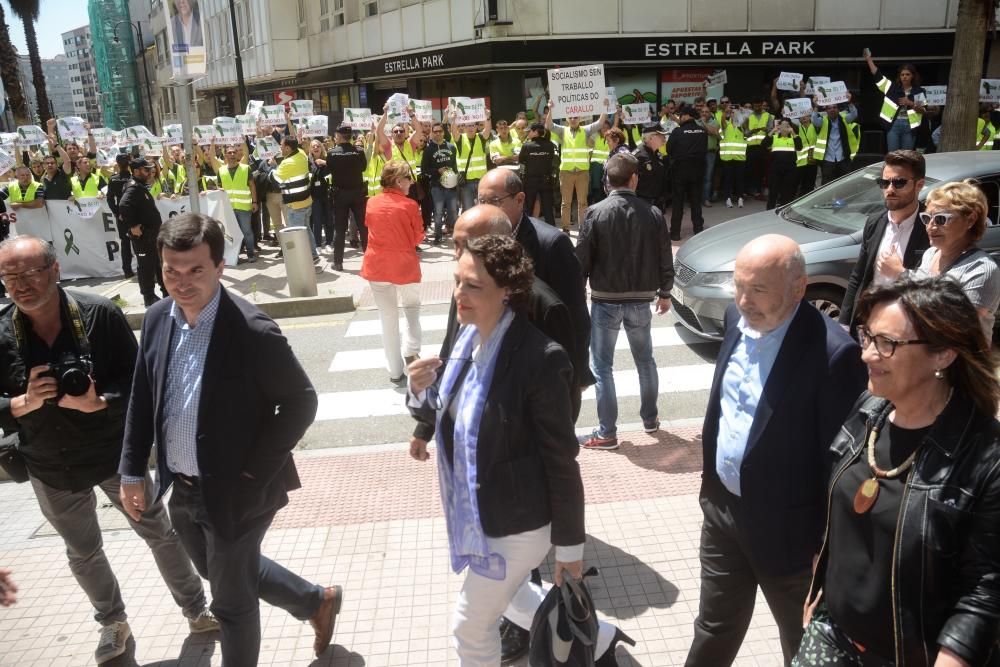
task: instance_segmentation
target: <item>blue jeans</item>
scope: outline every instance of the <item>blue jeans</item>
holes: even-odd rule
[[[703,199],[711,201],[713,190],[713,183],[714,167],[719,153],[709,151],[706,155],[704,179],[702,193]]]
[[[445,188],[434,184],[431,189],[431,195],[434,206],[434,228],[435,238],[439,238],[442,232],[442,228],[444,223],[444,214],[446,208],[449,220],[449,227],[453,229],[458,216],[458,192],[456,188]]]
[[[615,346],[621,326],[624,322],[626,335],[639,378],[640,394],[640,417],[645,425],[652,424],[657,419],[658,374],[652,351],[651,332],[652,311],[649,302],[617,304],[594,301],[591,310],[592,324],[591,343],[592,369],[596,379],[595,386],[599,427],[598,435],[602,437],[615,437],[618,408],[613,372]]]
[[[467,210],[475,206],[477,196],[479,179],[468,181],[466,183],[458,188],[461,205],[463,213]]]
[[[309,234],[313,260],[318,257],[316,242],[310,225],[311,211],[311,207],[305,207],[298,209],[294,209],[289,206],[285,206],[286,227],[306,227]]]
[[[910,127],[906,114],[901,114],[896,118],[887,134],[887,152],[903,149],[913,150],[915,146],[915,136]]]
[[[252,215],[252,211],[234,209],[234,213],[244,238],[243,243],[248,258],[254,257],[254,238],[251,223]]]

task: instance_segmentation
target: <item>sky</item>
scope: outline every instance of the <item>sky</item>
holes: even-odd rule
[[[40,9],[39,18],[35,25],[40,56],[45,59],[64,53],[61,34],[90,23],[87,10],[88,0],[40,0]],[[24,55],[28,54],[22,23],[11,11],[8,3],[3,0],[3,6],[12,42],[20,54]]]

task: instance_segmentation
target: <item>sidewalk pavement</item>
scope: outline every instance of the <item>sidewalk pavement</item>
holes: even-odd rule
[[[320,660],[312,657],[312,629],[282,611],[261,603],[263,638],[261,666],[457,665],[451,644],[450,615],[463,579],[450,571],[445,524],[441,512],[434,458],[423,464],[409,458],[406,444],[296,452],[303,488],[292,493],[289,505],[278,514],[263,544],[264,553],[318,584],[343,584],[346,598],[331,648]],[[701,516],[697,498],[701,466],[700,419],[665,423],[660,432],[647,436],[637,424],[621,426],[619,451],[582,451],[579,458],[586,490],[587,564],[599,567],[600,576],[588,580],[598,612],[637,640],[637,647],[618,647],[619,665],[683,665],[690,641],[700,593],[698,550]],[[99,631],[86,598],[68,570],[63,544],[43,519],[29,485],[0,484],[1,565],[12,568],[21,591],[16,606],[0,610],[1,666],[6,667],[75,667],[92,663]],[[188,635],[186,623],[163,584],[150,553],[121,515],[98,499],[106,552],[121,584],[134,636],[126,654],[108,666],[207,667],[221,662],[215,636]],[[769,667],[782,664],[777,630],[760,594],[753,621],[735,665]],[[542,576],[551,581],[551,554]]]

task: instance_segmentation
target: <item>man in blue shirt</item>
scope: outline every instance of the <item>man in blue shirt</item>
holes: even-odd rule
[[[857,108],[851,103],[842,114],[839,105],[831,105],[826,107],[825,111],[829,126],[826,148],[820,164],[821,181],[823,185],[850,172],[851,159],[849,143],[846,133],[850,131],[847,126],[857,121]],[[811,122],[819,133],[823,127],[824,116],[814,109]]]
[[[788,237],[768,234],[748,243],[737,255],[734,273],[735,304],[726,311],[726,331],[718,359],[703,429],[704,468],[700,500],[704,515],[700,553],[702,576],[699,612],[686,665],[720,667],[733,663],[752,617],[757,588],[761,587],[777,623],[786,665],[795,654],[802,636],[802,607],[810,582],[812,557],[820,549],[828,475],[825,451],[864,387],[867,376],[858,345],[835,323],[804,300],[806,285],[805,264],[799,247]]]

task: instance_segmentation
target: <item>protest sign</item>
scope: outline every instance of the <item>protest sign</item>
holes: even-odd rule
[[[17,141],[18,137],[17,133],[6,133],[0,132],[0,148],[12,154],[16,151]]]
[[[210,144],[212,139],[216,137],[214,125],[195,125],[192,131],[193,137],[198,144],[203,146]]]
[[[725,70],[717,70],[707,77],[705,81],[706,88],[708,87],[719,86],[727,84],[727,74]]]
[[[398,123],[408,123],[410,120],[408,108],[408,95],[404,93],[395,93],[387,99],[386,108],[386,126],[392,126]]]
[[[26,126],[19,126],[16,131],[18,138],[17,144],[22,147],[29,146],[47,144],[48,140],[46,133],[37,125],[28,125]]]
[[[806,79],[806,86],[804,92],[805,95],[815,95],[815,86],[828,84],[831,80],[830,77],[824,76],[811,76]]]
[[[350,126],[354,130],[371,130],[373,126],[372,112],[368,109],[358,108],[344,108],[344,123]]]
[[[213,127],[215,134],[215,138],[222,143],[236,143],[241,142],[243,137],[240,126],[235,118],[222,116],[213,119]]]
[[[68,201],[66,206],[67,212],[82,219],[91,219],[97,214],[101,206],[103,199],[94,197],[83,197],[76,198],[72,201]],[[46,204],[51,206],[56,204]]]
[[[98,148],[96,160],[97,166],[103,168],[114,168],[116,165],[116,157],[119,152],[117,146],[113,146],[108,149],[104,149]]]
[[[608,113],[611,113],[618,108],[618,100],[616,94],[616,88],[613,86],[606,87],[606,92],[605,96],[608,101]]]
[[[328,134],[328,116],[324,115],[316,115],[306,118],[303,122],[304,136],[309,137],[326,137]]]
[[[163,142],[159,139],[143,139],[141,146],[144,157],[161,157],[163,154]]]
[[[433,122],[433,108],[431,100],[419,100],[411,98],[408,104],[410,116],[417,121],[430,123]]]
[[[14,155],[5,150],[0,149],[0,174],[4,174],[16,167],[16,161]]]
[[[57,119],[57,129],[59,137],[62,141],[71,141],[86,140],[88,137],[88,131],[85,126],[86,122],[83,118],[72,116]]]
[[[649,103],[640,103],[638,104],[630,104],[622,105],[622,122],[627,125],[639,125],[651,122],[651,108]]]
[[[259,115],[264,105],[264,102],[259,100],[249,100],[245,112],[246,115],[252,116],[256,119]]]
[[[246,136],[256,136],[256,116],[249,114],[242,114],[234,117],[239,127],[240,134]]]
[[[776,86],[778,90],[790,91],[797,93],[799,92],[801,83],[803,78],[803,75],[799,73],[785,72],[781,72],[777,80]]]
[[[1000,79],[981,79],[980,86],[980,102],[993,103],[1000,102]]]
[[[606,97],[607,90],[603,65],[586,65],[582,66],[547,70],[549,85],[549,96],[552,103],[552,118],[563,119],[571,117],[598,115],[607,111],[609,102]]]
[[[259,118],[259,122],[264,125],[275,126],[284,125],[286,121],[285,116],[285,109],[284,105],[279,104],[275,105],[266,105],[262,107]]]
[[[99,149],[106,149],[115,145],[115,135],[114,131],[108,128],[101,127],[92,129],[91,132],[95,142],[95,147]]]
[[[128,145],[139,145],[145,139],[154,139],[158,138],[148,130],[145,126],[140,125],[126,128],[125,132]]]
[[[171,124],[163,126],[163,130],[166,144],[171,145],[182,144],[184,140],[183,137],[183,129],[181,124]]]
[[[260,159],[265,160],[275,157],[280,154],[280,146],[274,138],[270,136],[261,136],[257,138],[256,145],[257,154]]]
[[[808,98],[794,98],[785,100],[782,109],[782,115],[787,118],[799,118],[806,115],[811,115],[812,111],[812,101]]]
[[[313,115],[313,100],[309,99],[303,100],[293,100],[289,102],[290,108],[290,117],[294,120],[301,120],[310,116]]]
[[[842,81],[826,83],[815,85],[815,98],[817,106],[821,107],[845,103],[849,101],[848,90],[847,92],[846,84]]]
[[[943,106],[946,104],[947,94],[947,85],[932,85],[930,86],[923,86],[925,93],[925,104],[931,106]]]
[[[449,97],[449,111],[455,114],[455,122],[458,124],[467,124],[471,123],[482,122],[486,120],[486,103],[484,98]]]

